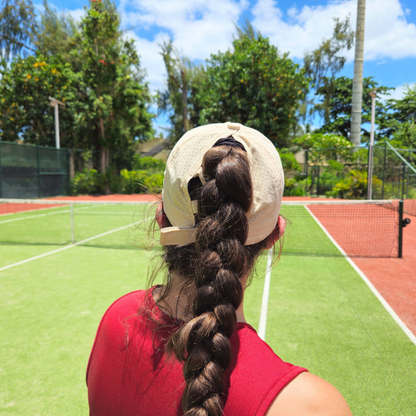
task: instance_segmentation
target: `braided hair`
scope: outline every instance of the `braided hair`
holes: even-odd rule
[[[224,395],[227,388],[227,371],[232,363],[232,352],[230,338],[236,328],[237,322],[236,310],[242,302],[244,290],[242,281],[248,276],[258,255],[266,247],[267,239],[250,246],[245,246],[248,234],[248,221],[247,214],[252,204],[253,194],[249,163],[246,152],[239,148],[227,145],[222,145],[212,148],[205,153],[202,165],[205,179],[205,186],[201,184],[190,192],[191,198],[197,201],[198,208],[195,220],[197,227],[196,242],[192,244],[177,246],[166,246],[164,258],[171,276],[176,275],[186,279],[193,286],[192,319],[179,328],[170,338],[167,344],[167,352],[176,356],[183,364],[183,372],[186,385],[182,398],[182,405],[185,416],[219,416],[223,415]],[[162,298],[167,296],[166,290]]]

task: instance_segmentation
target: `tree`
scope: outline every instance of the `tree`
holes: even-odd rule
[[[401,147],[410,148],[416,148],[416,83],[413,87],[407,86],[403,99],[392,99],[387,101],[387,107],[389,111],[386,114],[382,128],[386,131],[386,135],[393,140],[397,142],[396,146],[400,145]]]
[[[162,50],[161,54],[164,61],[167,74],[167,90],[158,93],[158,105],[161,112],[168,113],[171,125],[169,133],[171,144],[174,144],[185,132],[194,127],[199,119],[199,109],[197,106],[195,98],[196,90],[205,76],[205,72],[203,66],[196,66],[187,58],[181,55],[178,50],[174,47],[172,39],[160,45]]]
[[[82,78],[86,88],[82,108],[80,115],[85,126],[84,135],[91,138],[91,144],[100,160],[95,159],[94,164],[100,171],[105,171],[105,162],[101,155],[103,149],[113,152],[120,149],[124,149],[128,152],[133,153],[132,146],[136,140],[146,140],[152,136],[153,131],[151,125],[152,115],[147,111],[151,98],[140,65],[140,60],[135,48],[133,40],[124,39],[123,34],[120,30],[120,19],[115,5],[110,1],[101,2],[93,0],[80,25],[80,32],[74,43],[80,46],[71,52],[78,59],[82,62]],[[116,165],[122,163],[115,161]]]
[[[140,67],[140,61],[134,46],[134,41],[123,39],[123,35],[119,28],[119,17],[113,3],[93,1],[80,25],[80,31],[70,44],[76,46],[68,52],[79,62],[83,62],[80,70],[74,71],[71,63],[65,62],[60,53],[49,57],[41,55],[15,58],[9,68],[4,64],[1,72],[2,80],[0,87],[0,132],[2,140],[14,141],[20,139],[34,144],[55,146],[53,108],[49,106],[48,97],[51,96],[66,103],[66,107],[60,111],[61,147],[95,149],[94,166],[104,172],[106,168],[108,160],[118,169],[125,167],[125,162],[134,152],[135,141],[146,140],[152,136],[151,117],[148,108],[151,98]],[[108,154],[109,158],[105,160],[102,156]]]
[[[334,89],[332,97],[329,103],[330,109],[327,122],[320,128],[315,132],[340,134],[347,139],[350,139],[351,129],[352,95],[353,83],[353,79],[345,77],[340,77],[333,80]],[[369,94],[376,87],[379,94],[388,94],[391,88],[379,85],[372,77],[368,77],[363,80],[362,104],[363,108],[362,122],[367,123],[371,122],[371,98]],[[376,132],[375,140],[386,134],[385,128],[387,128],[385,120],[386,114],[388,110],[381,100],[378,100],[376,107],[376,124],[383,127]],[[369,139],[370,132],[362,126],[361,131],[366,139]],[[318,89],[316,94],[324,96],[325,90]]]
[[[354,70],[354,74],[352,94],[351,123],[351,140],[355,147],[360,145],[360,136],[362,120],[362,108],[363,86],[363,73],[364,51],[365,18],[365,7],[366,3],[365,0],[357,0],[357,13],[356,36]]]
[[[75,70],[81,70],[81,62],[76,60],[71,50],[78,49],[75,40],[79,34],[79,28],[73,17],[69,14],[63,13],[59,13],[44,0],[43,5],[43,11],[40,12],[40,20],[37,31],[32,36],[32,41],[38,52],[47,57],[52,56],[60,55],[66,62],[70,62]]]
[[[67,105],[60,112],[60,119],[61,147],[87,147],[86,137],[79,134],[82,122],[78,112],[79,101],[81,97],[80,90],[80,76],[74,73],[70,65],[58,57],[48,59],[41,54],[24,58],[15,58],[8,68],[5,64],[0,70],[1,79],[0,88],[0,139],[6,141],[23,140],[27,143],[45,146],[55,146],[55,135],[54,112],[49,102],[49,97],[52,96]]]
[[[304,66],[306,73],[311,78],[311,87],[321,95],[322,99],[319,103],[315,103],[313,99],[306,104],[313,105],[308,114],[311,115],[316,111],[320,113],[326,123],[329,121],[329,115],[331,106],[330,102],[335,89],[336,74],[340,73],[346,62],[346,57],[340,54],[340,52],[351,49],[354,39],[354,32],[351,30],[349,16],[343,22],[337,18],[333,19],[335,23],[332,37],[329,39],[323,39],[319,47],[310,53],[307,53],[304,58]]]
[[[304,97],[308,87],[308,83],[303,70],[289,58],[287,54],[280,55],[276,47],[270,44],[268,40],[259,35],[257,39],[251,39],[247,36],[233,40],[234,50],[212,55],[207,68],[207,76],[197,94],[198,105],[202,108],[200,115],[200,124],[230,121],[239,122],[262,132],[278,147],[288,147],[288,133],[293,122],[300,99]]]
[[[4,58],[7,62],[11,58],[19,54],[23,50],[36,51],[28,45],[30,43],[31,37],[37,30],[37,24],[33,4],[31,0],[3,0],[0,12],[0,58]]]
[[[246,37],[252,41],[257,40],[260,35],[261,37],[261,33],[254,28],[248,18],[244,18],[244,23],[240,26],[234,23],[236,30],[236,35],[234,35],[234,40],[238,39],[242,39]]]

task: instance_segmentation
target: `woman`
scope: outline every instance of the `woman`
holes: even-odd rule
[[[156,219],[161,231],[160,243],[164,246],[163,258],[168,270],[166,284],[146,291],[136,291],[121,298],[110,307],[102,319],[91,354],[87,375],[90,416],[129,416],[136,415],[169,416],[177,415],[197,416],[244,415],[293,416],[310,415],[346,416],[352,414],[341,394],[328,383],[304,369],[282,361],[257,335],[254,329],[246,323],[243,310],[244,291],[255,262],[262,251],[270,249],[283,234],[285,223],[279,215],[284,183],[283,171],[278,153],[269,140],[257,131],[233,122],[203,126],[187,132],[172,150],[166,165],[162,203],[157,210]]]

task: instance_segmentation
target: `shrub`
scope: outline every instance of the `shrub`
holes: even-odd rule
[[[123,177],[124,181],[123,193],[127,194],[138,193],[160,193],[162,189],[163,185],[163,174],[158,173],[152,174],[147,171],[138,170],[129,171],[125,169],[121,171],[121,176]]]
[[[306,196],[306,195],[305,184],[306,186],[305,180],[301,181],[298,181],[294,178],[285,178],[285,183],[284,196]]]
[[[84,168],[83,173],[77,173],[74,178],[70,182],[70,191],[71,195],[92,194],[100,194],[105,193],[107,186],[107,180],[106,176],[98,173],[97,170]]]
[[[351,170],[348,174],[348,176],[336,184],[331,191],[326,192],[326,196],[331,198],[352,199],[364,199],[367,194],[367,171]],[[382,181],[376,177],[373,177],[373,188],[374,192],[380,192],[382,185]]]
[[[155,173],[156,172],[163,172],[165,169],[166,165],[162,160],[156,159],[152,157],[143,157],[142,158],[140,154],[135,154],[133,158],[133,170],[137,171],[140,170],[144,170]]]
[[[298,172],[302,171],[300,165],[296,159],[294,154],[290,152],[284,152],[280,151],[280,156],[282,164],[284,171],[288,171],[290,170]]]

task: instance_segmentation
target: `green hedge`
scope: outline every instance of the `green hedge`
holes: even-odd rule
[[[119,176],[110,171],[105,174],[100,174],[94,169],[84,169],[83,173],[77,173],[74,178],[70,183],[71,195],[82,195],[84,194],[93,195],[113,193],[125,194],[142,193],[150,193],[157,194],[161,192],[163,185],[163,173],[152,173],[148,171],[141,170],[135,171],[122,170]]]

